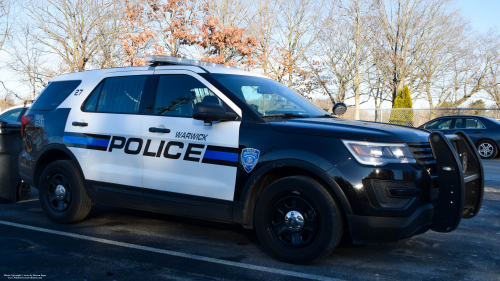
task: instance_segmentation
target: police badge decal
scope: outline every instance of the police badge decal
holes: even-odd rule
[[[242,165],[246,172],[248,173],[252,171],[256,165],[257,164],[260,153],[260,151],[256,149],[250,148],[246,148],[242,150],[241,159]]]

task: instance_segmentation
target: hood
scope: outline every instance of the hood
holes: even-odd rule
[[[429,142],[429,132],[415,128],[381,123],[362,121],[357,121],[339,118],[308,118],[300,119],[289,119],[281,121],[276,121],[270,122],[273,129],[280,132],[333,137],[343,139],[395,143],[416,143]]]

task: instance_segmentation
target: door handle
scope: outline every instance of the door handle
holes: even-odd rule
[[[476,131],[473,133],[483,133],[480,131]]]
[[[84,127],[88,126],[88,123],[84,122],[72,122],[72,125],[75,126]]]
[[[170,129],[163,128],[151,127],[149,128],[149,132],[156,133],[170,133]]]

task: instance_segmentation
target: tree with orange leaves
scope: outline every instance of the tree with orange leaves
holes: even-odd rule
[[[147,14],[152,23],[151,27],[162,41],[157,51],[168,54],[171,56],[180,57],[184,56],[183,51],[183,47],[195,44],[197,40],[197,36],[195,32],[197,26],[199,22],[196,17],[196,10],[197,0],[146,0],[148,10]]]
[[[202,50],[203,55],[201,60],[214,63],[232,65],[241,64],[248,68],[254,65],[255,61],[252,56],[255,51],[258,43],[254,36],[246,36],[246,29],[235,26],[219,27],[220,21],[213,13],[207,1],[202,6],[203,21],[200,26],[199,31],[200,32],[197,44]]]
[[[152,45],[152,41],[157,35],[147,28],[145,20],[147,20],[142,1],[132,4],[127,0],[126,3],[124,22],[123,24],[124,30],[122,38],[123,50],[126,57],[124,64],[128,64],[132,66],[146,65],[143,58],[144,54],[143,53]]]

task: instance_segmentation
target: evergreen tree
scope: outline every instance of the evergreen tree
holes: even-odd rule
[[[414,122],[413,121],[414,114],[412,110],[393,110],[391,112],[390,123],[400,125],[409,126],[413,127]],[[411,109],[412,107],[411,93],[407,85],[401,90],[399,91],[395,100],[394,99],[393,108],[395,109],[404,108]]]

